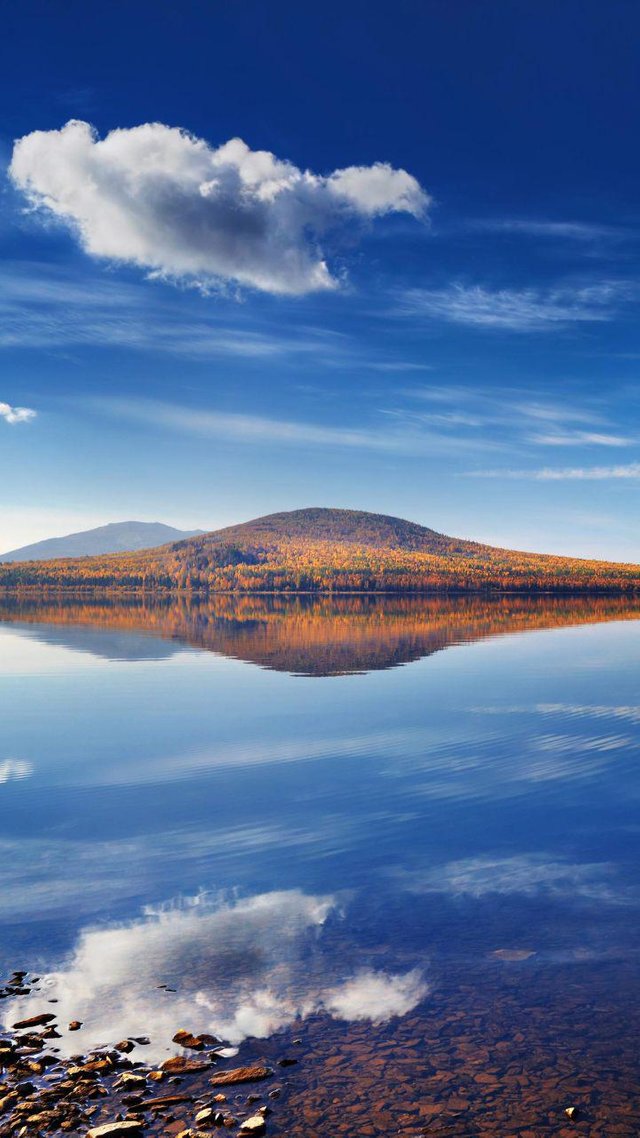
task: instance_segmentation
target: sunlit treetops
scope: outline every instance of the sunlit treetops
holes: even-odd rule
[[[640,591],[640,566],[505,550],[451,537],[401,519],[357,511],[315,508],[275,514],[154,549],[139,552],[41,562],[0,564],[0,588],[111,588],[149,591],[312,592],[429,592],[434,591],[573,592]]]

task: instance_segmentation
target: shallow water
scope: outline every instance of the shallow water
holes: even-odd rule
[[[83,1019],[83,1048],[134,1033],[152,1037],[145,1058],[163,1059],[177,1027],[213,1032],[256,1054],[280,1053],[296,1036],[301,1062],[288,1073],[271,1134],[355,1134],[563,1134],[564,1107],[578,1101],[584,1117],[571,1132],[635,1135],[640,1117],[636,1052],[640,974],[639,903],[640,610],[627,601],[350,599],[331,601],[219,598],[208,605],[18,602],[0,608],[0,967],[38,969],[47,998],[57,998],[60,1020]],[[20,1000],[0,1004],[0,1016],[9,1022],[32,1005]],[[64,1035],[60,1047],[77,1052],[78,1037]]]

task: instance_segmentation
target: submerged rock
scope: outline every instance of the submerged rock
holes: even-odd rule
[[[32,1027],[45,1026],[53,1022],[57,1017],[51,1013],[43,1013],[18,1021],[13,1024],[13,1028],[18,1030],[20,1029]]]
[[[243,1134],[262,1135],[265,1131],[266,1125],[264,1117],[260,1114],[257,1114],[245,1120],[241,1124],[240,1129],[240,1133]]]
[[[210,1080],[211,1085],[215,1086],[219,1086],[263,1080],[267,1078],[273,1074],[273,1069],[262,1066],[253,1066],[251,1067],[241,1067],[218,1073]]]
[[[185,1048],[196,1050],[202,1050],[205,1046],[205,1042],[203,1038],[192,1034],[191,1032],[184,1030],[179,1030],[173,1037],[173,1042]]]
[[[503,948],[492,951],[489,955],[493,958],[509,962],[513,962],[524,961],[536,955],[536,950]]]
[[[141,1133],[142,1127],[142,1123],[137,1120],[126,1120],[124,1121],[116,1121],[99,1126],[88,1131],[86,1138],[120,1138],[120,1136],[127,1135],[136,1138]]]
[[[176,1074],[196,1073],[210,1069],[210,1064],[205,1062],[180,1056],[174,1056],[164,1061],[161,1066],[161,1071]]]

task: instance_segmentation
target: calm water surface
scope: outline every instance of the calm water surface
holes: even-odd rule
[[[630,1135],[638,1132],[640,769],[640,613],[625,602],[227,601],[200,608],[6,603],[0,612],[0,961],[3,970],[37,967],[62,1019],[84,1020],[83,1046],[146,1032],[153,1041],[144,1058],[163,1059],[177,1027],[215,1032],[252,1055],[274,1055],[298,1037],[301,1062],[286,1079],[271,1134],[354,1134],[563,1134],[564,1107],[578,1100],[585,1118],[571,1132]],[[0,1004],[6,1022],[31,1004]],[[62,1050],[77,1052],[77,1036],[62,1036]]]

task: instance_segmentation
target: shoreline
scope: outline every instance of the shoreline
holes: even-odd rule
[[[39,977],[17,969],[0,990],[0,1000],[30,997],[35,1013],[0,1029],[0,1137],[5,1138],[33,1138],[37,1135],[84,1134],[88,1138],[142,1138],[143,1134],[170,1133],[178,1138],[211,1138],[212,1130],[227,1129],[242,1137],[265,1134],[272,1105],[282,1092],[275,1067],[262,1058],[239,1063],[236,1048],[229,1049],[220,1038],[202,1033],[197,1036],[178,1024],[173,1039],[175,1054],[155,1065],[144,1060],[144,1049],[151,1042],[146,1035],[128,1036],[118,1042],[98,1046],[64,1057],[55,1043],[68,1033],[78,1033],[79,1046],[83,1024],[79,1021],[59,1024],[54,999],[37,999]],[[275,1062],[282,1071],[297,1064],[297,1058],[285,1056]]]

